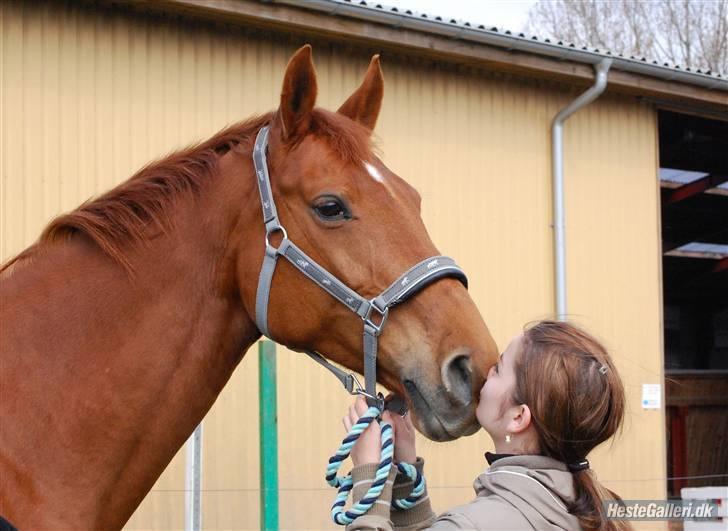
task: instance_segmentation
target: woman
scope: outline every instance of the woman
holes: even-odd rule
[[[629,528],[624,523],[606,519],[601,500],[620,498],[598,483],[589,468],[587,456],[592,449],[614,435],[621,426],[625,401],[622,383],[606,350],[592,337],[572,324],[544,320],[515,337],[490,372],[481,392],[476,414],[479,422],[495,442],[495,453],[485,453],[490,466],[474,483],[476,498],[467,504],[456,507],[436,517],[426,495],[411,509],[404,511],[390,509],[391,497],[404,498],[412,486],[398,476],[393,486],[388,485],[373,508],[348,526],[347,530],[431,529],[438,530],[467,529],[588,529],[609,530]],[[357,442],[352,451],[355,503],[365,494],[376,470],[380,449],[379,427],[373,422]],[[416,457],[414,430],[410,419],[385,412],[383,419],[393,425],[395,440],[394,460],[412,463],[422,471],[423,460]],[[347,431],[368,408],[359,398],[343,420]],[[389,479],[397,473],[394,466]]]

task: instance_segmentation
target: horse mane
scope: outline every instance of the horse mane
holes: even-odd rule
[[[150,225],[162,230],[168,230],[171,225],[173,208],[178,198],[184,194],[198,195],[204,185],[214,173],[220,157],[236,145],[252,144],[259,130],[273,119],[273,112],[227,127],[209,139],[146,165],[127,180],[99,197],[85,202],[75,210],[52,220],[43,231],[37,243],[0,267],[1,272],[43,245],[78,235],[85,235],[107,255],[131,273],[133,269],[124,251],[131,245],[146,242]],[[311,133],[326,139],[329,145],[346,161],[356,163],[370,158],[372,149],[369,132],[360,125],[337,114],[321,109],[314,109],[311,118]]]

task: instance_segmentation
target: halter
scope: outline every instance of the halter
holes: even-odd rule
[[[266,232],[265,237],[265,254],[259,278],[256,300],[256,323],[262,334],[270,338],[267,320],[268,308],[272,279],[279,256],[286,258],[291,264],[333,297],[359,316],[363,322],[363,348],[365,385],[364,389],[354,375],[346,372],[327,361],[321,354],[311,351],[303,351],[333,373],[350,394],[360,394],[366,397],[369,406],[374,406],[383,412],[384,398],[376,393],[376,365],[378,338],[387,321],[390,308],[405,301],[427,286],[444,277],[451,277],[460,280],[467,288],[467,279],[464,273],[450,257],[436,256],[425,259],[409,269],[379,295],[369,300],[361,296],[317,263],[289,240],[285,229],[280,223],[272,193],[266,155],[270,126],[265,126],[259,132],[256,138],[253,157]],[[270,236],[276,232],[282,233],[282,240],[277,248],[270,244]]]

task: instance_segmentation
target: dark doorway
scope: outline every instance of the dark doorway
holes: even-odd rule
[[[668,495],[679,498],[681,488],[728,484],[728,331],[728,116],[723,120],[659,110],[659,137],[662,225],[664,324],[668,445],[668,478]]]

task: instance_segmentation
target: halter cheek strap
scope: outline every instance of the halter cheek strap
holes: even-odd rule
[[[427,286],[444,277],[457,278],[467,287],[467,277],[451,258],[440,256],[427,258],[410,268],[379,295],[371,299],[365,299],[317,263],[290,240],[279,220],[272,194],[266,156],[269,130],[267,126],[260,130],[257,136],[253,153],[253,158],[265,224],[265,253],[259,278],[256,299],[256,323],[262,334],[270,338],[267,319],[268,307],[272,280],[278,258],[283,257],[302,273],[363,320],[363,344],[365,385],[363,389],[354,375],[347,373],[329,362],[317,352],[304,351],[313,359],[328,369],[339,379],[350,394],[363,394],[370,406],[377,405],[382,411],[383,401],[376,393],[376,366],[378,339],[386,322],[390,308],[405,301]],[[270,244],[270,236],[279,231],[283,237],[277,248]]]

